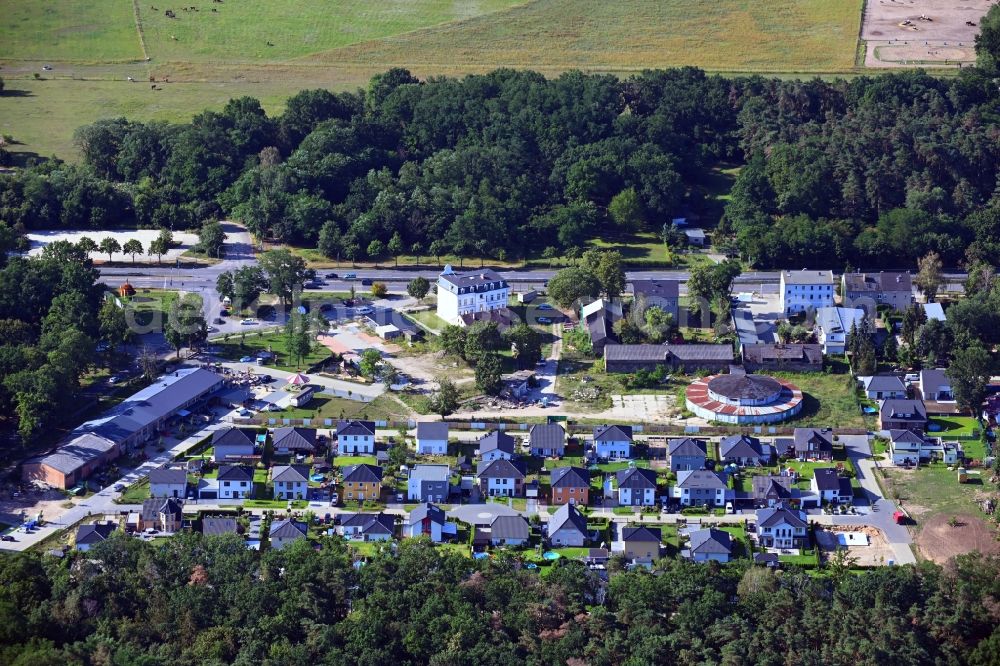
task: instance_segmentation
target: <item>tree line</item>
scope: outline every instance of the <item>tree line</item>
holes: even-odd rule
[[[78,129],[81,165],[51,160],[0,178],[0,218],[16,229],[136,225],[184,230],[224,216],[240,219],[258,237],[319,248],[338,261],[446,254],[506,261],[545,251],[552,256],[579,256],[586,239],[644,229],[656,232],[674,216],[709,214],[709,170],[721,162],[743,164],[715,239],[758,266],[903,266],[934,250],[949,264],[995,256],[1000,219],[995,191],[1000,154],[994,135],[998,96],[987,68],[979,66],[942,80],[917,70],[834,81],[782,81],[758,76],[727,78],[691,68],[642,72],[626,79],[570,72],[550,80],[534,72],[503,70],[458,79],[438,78],[420,82],[404,69],[394,69],[373,78],[366,90],[338,93],[309,89],[290,98],[282,115],[268,116],[255,98],[232,99],[221,111],[205,111],[186,124],[105,120]]]
[[[607,583],[578,562],[556,563],[544,576],[523,567],[517,556],[504,553],[484,562],[435,548],[423,540],[406,540],[392,553],[375,554],[359,568],[342,540],[324,537],[319,548],[302,540],[280,551],[250,552],[240,537],[181,534],[155,544],[117,535],[87,552],[56,558],[24,553],[0,558],[0,660],[12,666],[58,666],[82,664],[244,664],[497,665],[644,666],[649,664],[824,665],[994,664],[1000,645],[996,600],[1000,594],[1000,560],[964,555],[943,568],[932,564],[879,568],[855,575],[835,563],[816,577],[794,569],[778,573],[744,563],[725,566],[661,560],[657,574],[612,570]]]

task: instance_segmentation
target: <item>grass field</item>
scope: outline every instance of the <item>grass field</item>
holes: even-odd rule
[[[0,0],[0,63],[8,92],[0,97],[0,131],[20,141],[14,152],[76,158],[71,138],[76,127],[100,118],[123,116],[139,120],[184,121],[206,108],[219,109],[231,96],[256,96],[270,113],[279,113],[287,96],[306,88],[354,89],[364,86],[372,75],[394,66],[408,67],[419,76],[484,72],[503,66],[533,68],[552,76],[568,69],[626,74],[648,68],[693,65],[720,72],[849,73],[853,69],[863,0],[719,0],[699,5],[696,12],[683,0],[623,0],[614,4],[592,0],[386,0],[376,3],[365,0],[239,0],[199,5],[199,12],[173,7],[176,18],[165,17],[166,5],[153,12],[151,3],[138,2],[142,41],[131,3],[120,0],[29,2]],[[146,84],[150,75],[158,80],[158,91]]]
[[[282,331],[257,336],[258,331],[248,331],[242,343],[239,334],[231,335],[228,341],[221,339],[213,339],[211,344],[218,349],[218,355],[226,359],[237,360],[245,356],[254,356],[258,351],[269,350],[275,354],[277,362],[272,366],[280,370],[293,371],[299,371],[321,362],[330,357],[330,351],[326,347],[317,344],[311,352],[303,358],[301,364],[291,363],[286,352],[287,348],[287,339]]]

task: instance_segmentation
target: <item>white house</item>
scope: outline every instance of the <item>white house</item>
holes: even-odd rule
[[[834,281],[832,271],[803,270],[797,271],[782,271],[780,275],[780,305],[783,312],[787,315],[792,315],[810,310],[815,310],[819,308],[833,306],[834,302]]]
[[[633,437],[631,426],[603,425],[594,428],[593,440],[595,454],[598,458],[611,460],[616,459],[630,459],[631,445]]]
[[[149,475],[150,493],[150,497],[183,498],[186,496],[187,476],[185,469],[155,469],[150,471]]]
[[[511,293],[509,284],[495,272],[489,269],[482,269],[475,272],[455,273],[450,265],[446,265],[437,282],[437,315],[445,321],[451,323],[457,323],[461,315],[505,308]]]
[[[866,397],[873,400],[900,399],[906,398],[906,388],[902,380],[897,375],[875,375],[865,378],[862,382]]]
[[[958,442],[944,442],[938,438],[926,437],[908,430],[888,430],[890,442],[889,451],[893,465],[906,466],[916,466],[922,463],[937,459],[947,464],[957,464],[960,451]]]
[[[726,495],[727,485],[725,477],[718,473],[706,470],[694,470],[692,471],[677,471],[677,483],[670,488],[670,495],[684,506],[723,506],[726,501]]]
[[[564,504],[553,514],[548,523],[548,535],[550,544],[554,547],[583,547],[588,537],[587,520],[576,507],[570,504]]]
[[[217,471],[218,499],[229,499],[250,498],[253,487],[253,469],[249,467],[236,465],[221,465]]]
[[[351,420],[338,422],[336,433],[339,455],[370,455],[375,453],[375,421],[367,421]]]
[[[948,402],[955,400],[950,379],[944,369],[922,369],[919,375],[921,396],[925,401]]]
[[[299,521],[287,520],[277,520],[272,523],[269,534],[270,547],[275,550],[280,550],[289,544],[295,541],[306,538],[307,532],[307,524]]]
[[[386,541],[393,537],[395,525],[395,518],[390,514],[381,512],[376,514],[366,513],[342,514],[339,530],[340,534],[346,538],[350,539],[368,541]]]
[[[416,439],[417,453],[423,455],[447,455],[448,448],[449,428],[448,424],[443,422],[421,422],[417,424],[416,435]]]
[[[433,502],[444,502],[448,499],[450,491],[450,470],[448,465],[421,465],[414,466],[409,475],[407,483],[407,497],[408,501]]]
[[[732,554],[732,542],[730,534],[726,531],[710,527],[705,529],[694,530],[689,533],[689,542],[686,554],[692,561],[699,562],[715,561],[724,563],[729,562]]]
[[[767,548],[792,549],[809,547],[808,523],[805,512],[796,510],[786,509],[781,504],[774,508],[758,509],[756,513],[756,529],[760,546]]]
[[[445,512],[439,507],[430,503],[420,504],[410,512],[403,526],[403,536],[409,538],[416,538],[422,536],[427,536],[435,543],[440,543],[443,539],[443,535],[446,522]]]
[[[853,326],[860,325],[865,316],[863,308],[856,308],[824,307],[817,310],[816,315],[816,322],[817,338],[823,349],[824,355],[837,355],[845,353],[847,338]]]
[[[111,521],[81,525],[78,529],[75,540],[75,545],[76,549],[82,552],[88,551],[94,546],[108,539],[113,532],[117,529],[117,524]]]
[[[490,526],[490,543],[495,546],[522,546],[527,544],[530,534],[530,528],[526,519],[519,515],[496,516]]]
[[[482,437],[479,441],[479,454],[482,461],[492,461],[500,459],[505,459],[509,460],[513,458],[516,450],[516,443],[514,437],[502,431],[494,431]]]
[[[306,499],[308,491],[308,483],[309,467],[305,465],[277,465],[271,469],[273,489],[273,499]]]
[[[817,468],[813,470],[814,476],[810,483],[812,491],[818,496],[821,502],[827,502],[833,504],[851,504],[853,500],[853,491],[849,478],[841,477],[834,468]]]
[[[656,501],[657,478],[656,473],[649,469],[634,467],[619,471],[616,476],[618,487],[618,503],[622,506],[653,506]]]

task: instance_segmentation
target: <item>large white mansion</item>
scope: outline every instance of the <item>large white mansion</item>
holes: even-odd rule
[[[465,273],[455,273],[450,265],[446,265],[437,282],[437,315],[449,323],[458,323],[459,318],[463,315],[506,308],[510,294],[510,285],[494,271],[489,269],[482,269],[478,271]]]

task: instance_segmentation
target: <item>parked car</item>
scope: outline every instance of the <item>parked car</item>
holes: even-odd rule
[[[339,494],[334,492],[331,496],[330,502],[330,506],[335,506],[340,503],[339,502]]]
[[[241,325],[248,326],[257,325],[257,320],[250,318],[246,318],[241,321]]]
[[[336,273],[329,273],[326,275],[326,279],[330,280],[334,280],[338,279],[338,274]]]
[[[373,313],[373,308],[366,306],[362,306],[355,309],[357,314],[366,315]]]
[[[220,317],[216,317],[218,318],[213,319],[213,324],[219,325],[223,325],[225,324],[225,320]]]
[[[121,381],[121,378],[117,375],[112,375],[108,380],[108,385],[113,385]]]
[[[546,303],[541,303],[536,307],[540,310],[552,310],[553,308],[552,304]]]
[[[550,324],[552,323],[552,319],[548,317],[538,317],[536,322],[543,324]]]
[[[244,363],[250,363],[254,361],[254,358],[253,358],[249,356],[244,356],[239,359],[239,362]]]
[[[124,491],[126,487],[124,484],[119,483],[114,485],[113,490],[116,492],[122,492]]]
[[[1,540],[7,542],[12,542],[16,541],[14,537],[9,535],[3,535],[0,539]]]

